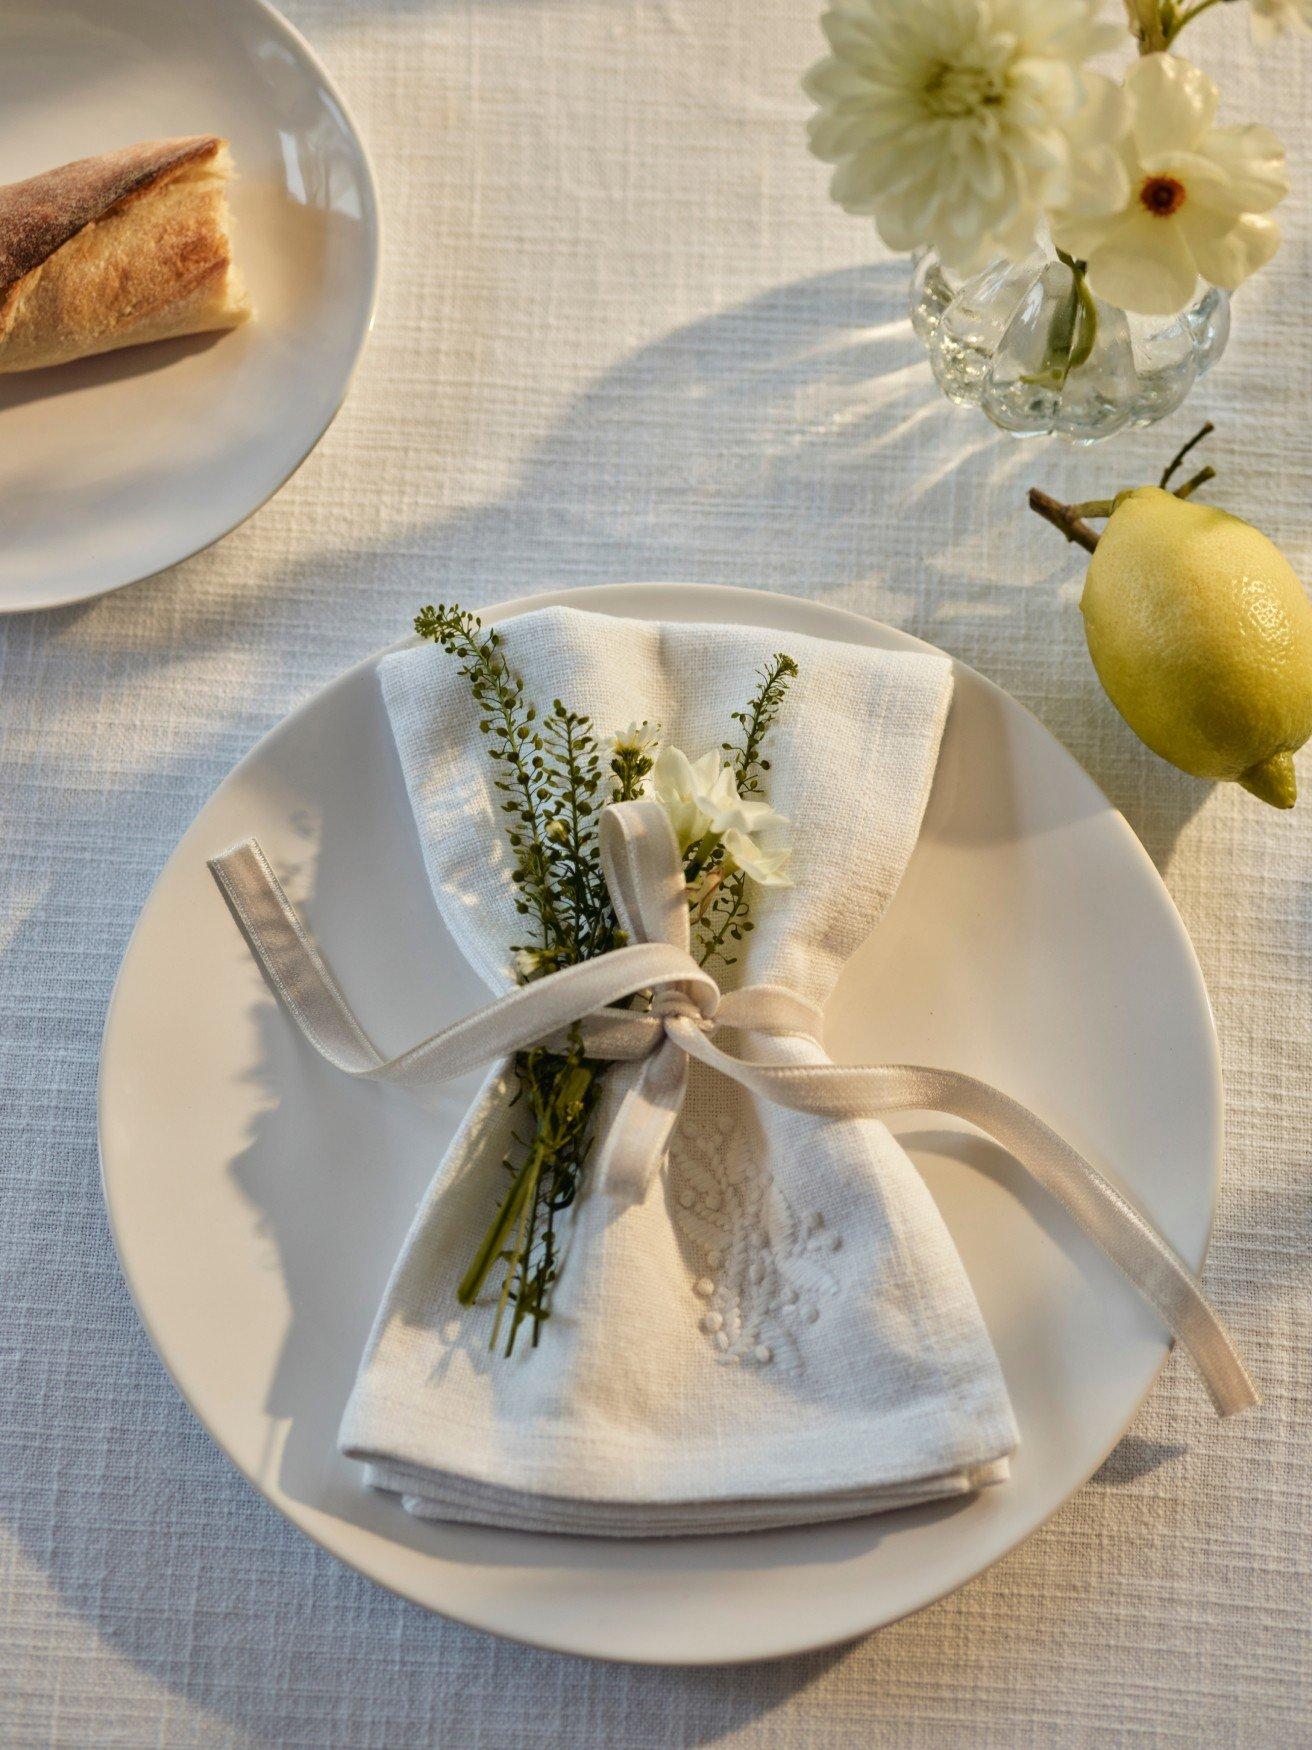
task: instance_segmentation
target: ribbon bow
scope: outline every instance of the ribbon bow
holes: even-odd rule
[[[833,1119],[879,1118],[898,1110],[934,1110],[963,1118],[999,1142],[1059,1202],[1153,1307],[1195,1360],[1219,1414],[1231,1414],[1261,1400],[1234,1347],[1186,1264],[1140,1211],[1035,1114],[1000,1090],[961,1072],[907,1065],[842,1066],[824,1056],[820,1010],[784,987],[760,984],[725,993],[692,955],[687,893],[677,841],[661,805],[641,800],[609,806],[599,819],[602,866],[615,911],[630,943],[516,989],[392,1059],[384,1059],[360,1025],[256,842],[248,840],[211,861],[209,866],[271,984],[306,1038],[326,1060],[348,1075],[414,1088],[441,1081],[535,1045],[552,1045],[577,1028],[589,1057],[636,1065],[636,1072],[605,1138],[597,1162],[598,1181],[610,1195],[641,1200],[659,1171],[686,1092],[689,1058],[696,1058],[758,1096],[791,1109]],[[725,1051],[712,1036],[724,1028],[812,1042],[815,1062],[751,1063]],[[617,1006],[643,993],[651,995],[645,1010]]]

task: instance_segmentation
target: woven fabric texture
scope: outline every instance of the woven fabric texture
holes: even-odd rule
[[[287,0],[341,84],[375,157],[385,206],[386,258],[378,325],[345,409],[315,455],[271,503],[212,552],[99,602],[0,624],[0,1744],[21,1746],[560,1747],[771,1746],[1040,1746],[1312,1744],[1312,1269],[1312,797],[1288,816],[1174,774],[1128,735],[1091,674],[1077,608],[1081,558],[1023,508],[1030,482],[1074,498],[1146,479],[1202,417],[1216,419],[1217,499],[1256,518],[1311,576],[1308,284],[1312,273],[1312,47],[1298,41],[1258,59],[1234,7],[1217,8],[1193,33],[1196,58],[1225,69],[1227,120],[1268,120],[1286,137],[1295,170],[1283,254],[1236,299],[1234,339],[1220,368],[1166,426],[1087,452],[1014,443],[938,399],[904,313],[906,267],[825,201],[825,173],[805,152],[798,75],[820,50],[814,7],[786,0]],[[420,602],[453,594],[474,606],[549,586],[657,578],[723,582],[792,592],[870,612],[946,647],[1029,704],[1092,772],[1147,845],[1192,932],[1217,1014],[1228,1088],[1228,1161],[1206,1281],[1266,1393],[1266,1408],[1220,1429],[1186,1361],[1174,1358],[1131,1432],[1092,1483],[1019,1551],[951,1598],[858,1646],[770,1666],[703,1672],[624,1669],[531,1652],[433,1618],[373,1587],[315,1548],[249,1489],[184,1408],[153,1355],[118,1274],[101,1204],[94,1135],[99,1034],[115,971],[150,885],[199,805],[259,734],[345,666],[399,635]]]
[[[514,1145],[504,1063],[494,1068],[426,1193],[384,1299],[340,1430],[343,1451],[372,1460],[371,1478],[439,1516],[444,1505],[494,1523],[579,1531],[732,1529],[849,1515],[854,1496],[874,1508],[966,1492],[978,1476],[1003,1474],[1018,1437],[1005,1385],[966,1275],[924,1181],[879,1121],[823,1119],[758,1099],[695,1063],[663,1182],[640,1201],[581,1196],[570,1209],[570,1248],[588,1267],[565,1269],[553,1293],[555,1338],[487,1369],[496,1296],[451,1324],[449,1306],[486,1222],[477,1191]],[[891,901],[914,845],[932,780],[951,691],[951,667],[939,656],[860,649],[801,636],[789,642],[799,670],[769,745],[769,798],[789,819],[795,885],[753,894],[753,932],[738,952],[734,981],[780,985],[818,1003]],[[500,813],[477,708],[457,667],[427,646],[387,657],[379,675],[436,902],[463,953],[498,990],[509,983],[505,944],[524,935],[506,862],[487,850],[498,841]],[[723,745],[745,682],[768,663],[780,636],[759,630],[612,619],[563,607],[525,616],[507,626],[504,648],[530,699],[567,699],[602,732],[629,712],[697,755]],[[736,1308],[711,1338],[691,1284],[709,1268],[678,1223],[682,1197],[694,1202],[686,1165],[689,1138],[722,1121],[718,1151],[763,1198],[733,1222],[716,1276],[779,1259],[778,1314],[739,1348]],[[603,1178],[604,1134],[625,1127],[624,1089],[640,1092],[632,1069],[606,1078],[591,1173]],[[812,1040],[754,1041],[767,1061],[800,1064],[824,1059]],[[810,1221],[825,1231],[789,1261],[788,1232]]]

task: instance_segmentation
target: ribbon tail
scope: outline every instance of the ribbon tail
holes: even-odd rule
[[[684,952],[665,942],[637,943],[565,968],[547,978],[516,988],[392,1058],[384,1059],[361,1026],[306,927],[288,900],[258,844],[250,840],[211,860],[209,866],[237,922],[278,997],[307,1040],[328,1061],[347,1075],[418,1089],[580,1029],[585,1042],[608,1057],[629,1059],[646,1054],[664,1033],[656,1017],[614,1007],[639,992],[673,982],[715,992],[714,982]]]
[[[964,1118],[1002,1144],[1040,1185],[1058,1200],[1086,1234],[1150,1304],[1189,1353],[1221,1418],[1261,1403],[1260,1396],[1224,1326],[1189,1267],[1145,1215],[1060,1136],[1018,1101],[968,1076],[929,1071],[938,1090],[930,1107]]]
[[[209,867],[243,935],[278,997],[315,1049],[339,1070],[354,1076],[369,1076],[384,1067],[384,1059],[360,1024],[258,844],[251,839],[210,860]]]
[[[667,1040],[642,1063],[607,1130],[596,1164],[597,1185],[604,1193],[626,1204],[643,1203],[660,1169],[682,1105],[687,1084],[688,1058]]]
[[[1190,1354],[1221,1417],[1260,1403],[1259,1395],[1223,1325],[1187,1264],[1140,1211],[1059,1135],[1020,1102],[976,1078],[957,1072],[915,1066],[759,1065],[744,1062],[719,1049],[696,1028],[675,1024],[670,1035],[685,1051],[725,1073],[753,1093],[795,1110],[837,1118],[878,1117],[894,1111],[922,1109],[943,1112],[965,1119],[999,1142],[1064,1208],[1153,1308]]]

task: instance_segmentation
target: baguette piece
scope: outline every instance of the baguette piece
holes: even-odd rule
[[[209,135],[141,143],[73,163],[0,189],[0,373],[37,369],[125,346],[239,325],[252,311],[231,252],[226,189],[232,166],[226,140]]]

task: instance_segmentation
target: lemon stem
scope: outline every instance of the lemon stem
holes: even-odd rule
[[[1209,465],[1200,470],[1186,482],[1179,487],[1174,489],[1174,496],[1182,500],[1190,497],[1194,491],[1215,477],[1217,470]]]
[[[1213,423],[1208,421],[1184,443],[1162,472],[1159,482],[1161,488],[1166,489],[1170,481],[1182,465],[1189,453],[1215,429]],[[1196,479],[1195,485],[1202,483],[1201,479]]]
[[[1100,537],[1085,519],[1090,517],[1104,519],[1110,517],[1116,506],[1117,498],[1104,498],[1066,504],[1033,486],[1027,495],[1030,508],[1060,531],[1071,542],[1092,553]],[[1178,471],[1191,450],[1215,429],[1209,420],[1182,445],[1163,471],[1158,485],[1168,491],[1170,481]],[[1180,486],[1173,489],[1173,495],[1182,500],[1187,499],[1198,489],[1216,476],[1216,469],[1209,465],[1202,468]]]
[[[1029,507],[1036,513],[1048,521],[1064,535],[1067,540],[1082,547],[1091,554],[1095,550],[1099,537],[1096,531],[1074,513],[1073,507],[1064,504],[1037,488],[1030,488],[1028,496]]]

